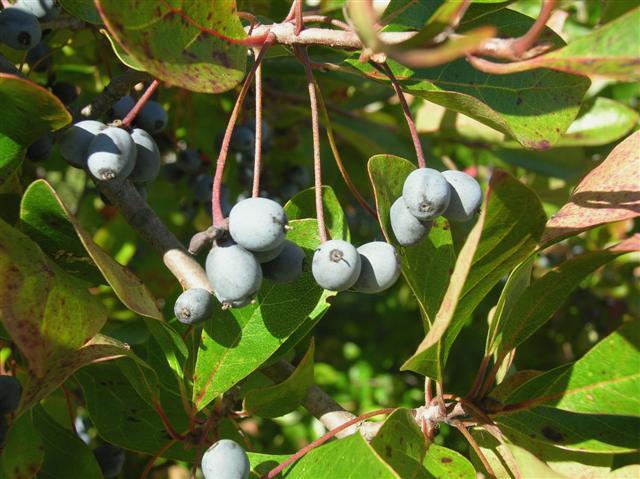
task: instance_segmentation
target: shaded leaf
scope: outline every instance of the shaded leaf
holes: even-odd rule
[[[317,223],[315,219],[290,220],[291,229],[288,234],[288,239],[296,243],[305,250],[306,260],[302,276],[292,283],[282,284],[265,281],[258,295],[257,304],[229,311],[218,310],[212,321],[205,324],[198,353],[194,378],[193,402],[200,410],[222,393],[255,370],[273,354],[290,336],[293,332],[306,322],[316,320],[310,316],[317,308],[319,304],[326,303],[327,298],[335,294],[324,291],[315,282],[311,274],[310,267],[313,254],[319,243]]]
[[[45,133],[62,128],[71,121],[71,116],[59,99],[43,87],[21,77],[0,72],[0,103],[3,107],[2,118],[0,125],[0,184],[4,183],[7,178],[21,163],[23,156],[23,150]]]
[[[543,371],[531,370],[525,370],[527,369],[518,371],[507,377],[492,390],[488,394],[489,397],[497,400],[503,402],[518,388],[523,384],[535,377],[543,374]]]
[[[102,477],[101,471],[92,452],[84,442],[70,431],[62,427],[39,406],[33,410],[33,422],[39,433],[44,449],[44,460],[38,477],[49,479],[67,479],[71,477],[96,478]]]
[[[430,478],[423,466],[423,461],[427,452],[427,444],[424,435],[417,425],[412,412],[406,409],[398,409],[388,416],[384,423],[370,444],[382,459],[401,477],[409,477],[417,479],[426,479]]]
[[[58,0],[66,12],[87,22],[94,24],[101,24],[102,21],[93,1],[83,0]]]
[[[31,184],[23,196],[20,213],[23,230],[33,238],[47,254],[56,260],[66,271],[91,281],[97,279],[95,272],[96,267],[112,288],[120,300],[131,310],[141,315],[162,320],[162,314],[157,307],[155,298],[144,284],[130,271],[112,258],[94,242],[91,236],[82,227],[74,216],[69,213],[59,196],[45,180],[37,180]]]
[[[274,418],[282,416],[296,409],[304,400],[310,387],[314,384],[313,358],[315,349],[314,343],[312,340],[309,348],[291,375],[282,382],[269,387],[250,390],[244,398],[243,409],[251,414],[266,418]]]
[[[25,358],[30,368],[37,377],[42,377],[66,355],[79,348],[99,331],[107,319],[105,310],[99,299],[89,293],[88,284],[69,275],[45,256],[36,243],[20,232],[0,220],[0,319]]]
[[[395,246],[400,257],[402,272],[419,305],[425,321],[425,330],[434,318],[447,287],[449,273],[454,261],[454,256],[451,235],[446,222],[441,217],[436,220],[428,236],[419,244],[408,247],[400,246],[395,239],[390,224],[389,210],[394,201],[401,195],[402,187],[407,176],[415,169],[415,165],[404,159],[391,155],[376,155],[369,160],[368,169],[374,191],[379,220],[386,240]]]
[[[637,366],[640,362],[640,328],[638,321],[627,323],[594,346],[587,354],[574,363],[561,366],[531,379],[509,395],[506,401],[507,409],[531,407],[542,404],[573,412],[601,414],[615,414],[631,416],[640,416],[640,371]]]
[[[103,20],[110,32],[123,49],[152,75],[172,85],[198,92],[218,93],[231,89],[242,80],[247,56],[246,47],[237,44],[237,40],[243,40],[246,35],[236,11],[235,0],[221,0],[217,2],[183,2],[178,8],[167,2],[138,2],[134,0],[97,0],[96,5]]]
[[[14,420],[2,449],[2,453],[0,459],[3,477],[17,479],[29,479],[35,476],[41,469],[44,458],[44,448],[38,432],[32,422],[30,415],[26,414]]]
[[[573,193],[568,203],[561,208],[547,223],[541,243],[547,245],[556,242],[565,237],[573,235],[602,224],[633,218],[640,215],[640,186],[637,180],[637,175],[640,170],[640,132],[635,132],[615,147],[608,157],[582,180]]]

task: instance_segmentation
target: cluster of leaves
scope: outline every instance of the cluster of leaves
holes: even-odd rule
[[[443,383],[447,392],[463,395],[484,358],[488,367],[471,399],[502,433],[478,424],[470,431],[497,477],[633,477],[638,461],[640,418],[640,328],[629,317],[639,314],[632,277],[640,241],[634,219],[640,214],[638,109],[637,27],[640,9],[627,2],[577,2],[569,7],[562,38],[547,27],[542,37],[554,46],[548,54],[509,64],[506,74],[487,74],[460,57],[435,66],[409,61],[415,43],[390,48],[352,17],[367,46],[390,55],[388,64],[406,92],[414,96],[412,109],[429,150],[428,165],[466,169],[487,184],[482,213],[473,226],[450,225],[440,218],[423,244],[400,248],[404,282],[382,297],[337,296],[316,286],[309,271],[291,285],[265,283],[255,305],[232,311],[217,310],[201,329],[189,329],[174,320],[172,306],[181,289],[157,255],[138,239],[115,209],[98,199],[84,173],[68,168],[55,150],[44,164],[25,159],[25,149],[41,135],[62,130],[125,64],[180,88],[162,88],[158,97],[170,112],[171,150],[181,139],[200,148],[204,159],[215,156],[216,133],[222,131],[247,64],[246,33],[233,1],[188,1],[179,8],[168,2],[61,0],[69,28],[56,28],[45,37],[53,53],[53,72],[0,73],[0,104],[6,105],[0,128],[0,359],[3,372],[14,371],[24,390],[0,457],[0,472],[8,477],[101,477],[95,458],[70,425],[79,417],[90,423],[88,443],[110,442],[128,451],[123,477],[139,477],[148,460],[192,466],[210,441],[225,436],[250,445],[253,473],[263,475],[318,433],[301,405],[315,382],[354,412],[397,406],[370,443],[357,433],[316,448],[286,470],[286,477],[473,477],[485,467],[445,423],[434,445],[426,443],[410,409],[424,405],[423,378]],[[413,153],[387,78],[354,52],[317,46],[309,50],[314,62],[332,65],[317,77],[328,107],[323,126],[334,133],[354,183],[377,207],[379,226],[359,210],[330,160],[334,151],[323,141],[325,214],[331,238],[366,240],[381,233],[393,244],[388,211],[413,166]],[[264,65],[265,114],[275,133],[266,159],[265,188],[285,192],[291,167],[311,168],[311,136],[308,124],[303,70],[284,46],[273,46]],[[200,204],[194,206],[191,185],[162,179],[150,187],[148,203],[182,241],[212,221]],[[537,4],[477,1],[467,9],[456,31],[472,38],[487,24],[501,37],[518,37],[533,25]],[[448,2],[418,2],[392,1],[382,16],[385,32],[418,30],[423,45],[443,32],[459,12]],[[311,257],[319,242],[311,189],[283,199],[292,229],[288,236]],[[239,8],[276,21],[288,14],[285,2],[243,2]],[[52,76],[79,86],[80,96],[67,108],[48,90]],[[272,380],[268,369],[282,359],[298,359],[294,373],[282,383]],[[232,197],[247,191],[230,164],[227,186]],[[320,2],[321,13],[341,17],[341,2]],[[19,65],[18,54],[2,47],[0,54]]]

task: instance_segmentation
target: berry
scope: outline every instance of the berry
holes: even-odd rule
[[[22,387],[15,377],[3,375],[0,378],[0,415],[4,415],[12,413],[18,408],[22,391]]]
[[[255,149],[255,131],[246,125],[235,126],[230,139],[230,147],[233,151],[249,153],[253,154]]]
[[[0,42],[5,43],[12,48],[20,50],[28,50],[36,46],[41,41],[42,32],[37,17],[30,13],[14,7],[9,7],[0,11]]]
[[[72,125],[62,136],[59,142],[60,153],[66,161],[76,168],[86,168],[88,151],[89,145],[98,133],[107,128],[106,125],[98,121],[90,120],[85,120]]]
[[[405,204],[411,213],[417,218],[421,220],[429,220],[441,215],[446,209],[449,203],[450,195],[450,187],[443,175],[439,171],[429,168],[421,168],[414,171],[407,177],[403,186],[402,194]]]
[[[191,288],[182,292],[175,302],[174,311],[176,317],[181,323],[188,324],[194,324],[202,322],[210,318],[213,311],[213,305],[212,296],[209,291],[199,288]]]
[[[27,148],[27,157],[33,161],[38,162],[43,161],[47,159],[50,153],[52,146],[52,140],[50,134],[45,134],[39,138]]]
[[[17,0],[13,6],[13,7],[35,15],[41,22],[48,22],[54,20],[61,13],[61,6],[58,0]]]
[[[231,240],[214,245],[208,255],[206,261],[206,273],[217,298],[226,307],[241,307],[250,303],[256,295],[262,282],[262,272],[259,264],[253,254]]]
[[[364,244],[357,249],[360,256],[361,264],[361,271],[357,281],[353,286],[353,290],[365,293],[377,293],[387,289],[395,283],[400,274],[400,267],[398,255],[394,247],[388,243],[379,241],[375,241]]]
[[[464,222],[470,220],[475,213],[479,211],[482,201],[482,190],[476,179],[464,172],[453,170],[446,170],[443,174],[450,186],[451,194],[449,205],[443,214],[449,220],[455,222]]]
[[[202,473],[205,479],[248,479],[250,472],[250,464],[247,455],[241,446],[232,440],[226,439],[221,439],[210,446],[208,450],[203,455],[201,462]]]
[[[177,159],[175,164],[178,168],[186,173],[194,173],[198,171],[202,165],[199,154],[197,150],[192,148],[186,148],[178,153]]]
[[[346,241],[338,240],[331,240],[324,243],[315,251],[312,264],[312,272],[316,281],[322,288],[333,291],[342,291],[348,289],[354,285],[358,278],[361,270],[361,264],[360,257],[355,247]]]
[[[125,461],[125,454],[124,450],[116,446],[109,444],[103,444],[94,449],[93,453],[105,479],[111,479],[120,475]]]
[[[78,97],[78,88],[72,84],[68,82],[61,81],[55,83],[51,86],[51,90],[54,95],[59,98],[64,105],[68,105],[74,102]]]
[[[127,95],[119,99],[112,107],[112,112],[114,117],[119,119],[123,119],[134,107],[136,102],[131,96]]]
[[[193,192],[195,200],[201,203],[206,203],[210,202],[212,198],[213,177],[210,175],[203,174],[198,176],[195,180],[193,188]]]
[[[136,146],[137,151],[134,169],[129,176],[129,179],[135,182],[149,182],[155,180],[158,175],[160,167],[160,153],[155,141],[147,132],[139,128],[134,128],[130,135]]]
[[[107,181],[115,179],[124,179],[130,174],[135,166],[137,151],[136,145],[128,132],[122,129],[115,127],[108,127],[96,135],[90,144],[88,150],[87,167],[91,174],[98,180]]]
[[[286,283],[294,281],[302,274],[305,258],[305,254],[302,248],[288,240],[283,241],[284,246],[280,254],[273,260],[262,264],[262,269],[264,277],[273,281]]]
[[[160,103],[153,101],[149,101],[142,107],[135,120],[136,124],[153,135],[160,132],[166,127],[168,120],[167,113]]]
[[[284,240],[288,220],[283,208],[272,199],[259,198],[249,198],[239,202],[232,209],[229,215],[229,230],[232,237],[238,244],[251,251],[266,251],[276,249]]]
[[[393,204],[390,209],[390,214],[391,226],[396,239],[400,245],[407,246],[413,245],[419,242],[430,230],[432,226],[432,221],[421,221],[411,214],[405,204],[402,195]]]
[[[28,51],[26,59],[32,69],[37,72],[45,72],[49,70],[53,63],[50,49],[45,43],[41,42]]]
[[[257,261],[262,264],[273,260],[281,253],[285,246],[285,242],[284,241],[275,248],[271,250],[257,252],[253,252],[254,255]]]

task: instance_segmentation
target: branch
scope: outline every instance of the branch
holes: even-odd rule
[[[112,79],[110,83],[105,88],[102,93],[95,98],[92,102],[81,110],[81,116],[85,119],[92,119],[99,118],[109,110],[113,104],[129,92],[134,85],[140,82],[151,81],[151,76],[146,73],[130,69],[118,76]]]

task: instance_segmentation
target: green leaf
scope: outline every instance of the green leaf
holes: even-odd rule
[[[290,468],[287,474],[287,479],[307,479],[311,478],[318,479],[353,478],[382,479],[401,478],[381,458],[360,434],[354,434],[342,439],[330,442],[309,452]]]
[[[193,91],[215,93],[226,91],[237,85],[243,78],[248,48],[240,44],[246,35],[236,11],[235,0],[221,0],[216,3],[195,1],[181,3],[179,7],[174,7],[167,2],[138,2],[134,0],[97,0],[96,5],[103,20],[112,35],[125,51],[152,75],[170,84]]]
[[[281,463],[288,459],[289,455],[279,454],[281,455],[259,453],[251,452],[247,452],[252,472],[251,471],[250,479],[257,479],[266,474]]]
[[[315,219],[290,220],[291,230],[288,234],[288,239],[296,243],[305,250],[307,266],[303,266],[303,275],[293,283],[281,284],[265,281],[258,295],[257,304],[229,311],[218,310],[213,320],[205,324],[197,357],[194,381],[193,401],[197,408],[201,409],[222,393],[255,370],[265,361],[307,320],[315,320],[309,317],[319,304],[327,303],[327,298],[335,293],[324,292],[314,281],[310,271],[312,256],[319,243],[317,223]]]
[[[547,273],[542,277],[531,284],[517,299],[510,310],[503,318],[496,332],[493,350],[497,357],[497,362],[501,362],[509,351],[521,344],[545,323],[556,310],[560,307],[571,292],[578,287],[581,280],[601,266],[620,255],[637,249],[640,238],[640,233],[635,242],[631,241],[624,242],[613,248],[602,251],[587,253],[567,261]]]
[[[44,461],[37,478],[48,479],[67,479],[71,477],[96,478],[103,477],[100,469],[90,449],[73,433],[57,424],[41,407],[33,409],[33,422],[39,432],[44,450]]]
[[[474,479],[477,477],[475,469],[468,459],[458,452],[435,444],[431,444],[428,449],[423,464],[428,473],[433,477],[437,479]]]
[[[141,315],[162,320],[162,314],[157,307],[155,298],[143,283],[130,271],[112,258],[94,242],[91,236],[84,230],[75,217],[71,215],[53,188],[44,180],[37,180],[28,187],[22,199],[20,215],[23,230],[38,243],[40,247],[69,273],[79,276],[89,281],[99,281],[99,276],[96,272],[96,268],[112,288],[120,300],[131,310]]]
[[[28,479],[34,477],[41,469],[44,458],[44,448],[38,432],[34,426],[30,415],[26,414],[14,420],[3,447],[0,460],[3,477],[21,479]]]
[[[101,24],[102,21],[93,1],[87,0],[58,0],[66,12],[87,22],[94,24]]]
[[[509,134],[524,147],[532,149],[546,149],[557,142],[578,114],[580,102],[589,85],[589,80],[583,77],[541,69],[509,75],[491,75],[479,72],[463,58],[446,64],[431,68],[410,69],[390,60],[389,65],[405,91],[471,117],[500,131]],[[476,21],[464,25],[466,29],[488,24],[498,27],[500,37],[516,37],[525,33],[533,23],[533,19],[511,10],[502,10],[481,17]],[[387,82],[386,77],[369,65],[360,63],[355,54],[345,62],[367,77]],[[546,28],[544,36],[556,44],[561,46],[562,40],[550,30]]]
[[[542,374],[542,371],[524,369],[516,372],[508,376],[504,379],[493,389],[488,393],[488,397],[492,398],[501,402],[504,402],[509,395],[519,387],[531,379]]]
[[[189,356],[189,351],[182,337],[169,325],[161,321],[145,320],[145,324],[159,346],[161,350],[164,359],[175,375],[179,380],[183,380],[185,376],[184,367]]]
[[[350,237],[348,225],[344,213],[337,197],[332,187],[323,185],[322,188],[322,195],[323,205],[325,209],[325,224],[332,239],[343,239],[348,241]],[[284,206],[285,211],[289,220],[312,218],[316,218],[315,201],[315,188],[309,188],[298,193],[289,200]]]
[[[314,383],[314,372],[313,359],[315,348],[313,340],[306,353],[291,375],[281,383],[265,388],[250,390],[244,398],[243,409],[251,414],[266,418],[274,418],[282,416],[296,409],[304,401],[309,389]]]
[[[598,97],[583,104],[581,111],[576,119],[569,127],[556,146],[595,146],[604,145],[618,140],[628,134],[638,122],[639,114],[631,108],[617,101],[604,97]]]
[[[507,446],[510,450],[521,472],[523,470],[522,479],[536,479],[540,478],[551,479],[562,479],[566,477],[554,471],[550,467],[527,450],[514,445]]]
[[[485,218],[479,243],[473,254],[473,261],[460,295],[455,311],[440,341],[424,347],[420,346],[414,355],[401,368],[412,370],[431,377],[437,377],[445,362],[450,348],[464,323],[482,300],[502,278],[526,258],[530,256],[536,248],[538,239],[543,229],[546,217],[539,201],[534,192],[511,176],[499,170],[494,170],[486,197]],[[528,211],[525,216],[521,211]]]
[[[581,414],[543,406],[511,413],[493,415],[493,419],[500,427],[504,434],[508,435],[512,432],[527,435],[530,440],[547,444],[553,445],[559,448],[576,451],[617,454],[636,451],[640,448],[640,438],[637,433],[640,428],[640,418],[628,416],[619,416],[604,414]]]
[[[575,189],[570,199],[547,223],[541,243],[546,246],[568,236],[574,235],[599,225],[633,218],[640,215],[640,186],[636,180],[638,171],[640,171],[640,130],[632,134],[614,148],[605,160],[588,174]]]
[[[11,173],[20,166],[23,156],[22,151],[42,135],[50,131],[60,129],[71,121],[71,116],[59,99],[42,87],[24,78],[9,74],[0,73],[0,103],[3,107],[2,118],[0,125],[0,184],[4,183]]]
[[[123,448],[148,454],[155,454],[172,440],[155,410],[150,407],[148,396],[144,399],[130,383],[129,378],[124,376],[117,362],[98,363],[82,369],[75,374],[76,379],[80,382],[90,416],[103,439]],[[162,406],[174,429],[181,432],[186,430],[189,422],[180,399],[169,402],[163,402]],[[193,462],[197,449],[185,449],[182,444],[176,443],[163,453],[162,457]]]
[[[25,358],[30,368],[37,377],[42,377],[70,352],[76,350],[97,333],[106,321],[106,312],[99,299],[89,293],[88,284],[69,275],[49,259],[31,239],[0,220],[0,319]]]
[[[426,479],[430,477],[426,472],[423,466],[423,461],[427,452],[427,444],[424,435],[417,425],[412,412],[406,409],[398,409],[388,416],[381,428],[369,444],[387,464],[396,472],[399,477],[409,477],[419,479]]]
[[[100,32],[104,34],[108,39],[113,50],[116,55],[121,62],[130,68],[139,71],[146,71],[143,65],[139,63],[136,59],[126,52],[108,31],[104,29],[101,29]]]
[[[561,366],[529,380],[510,395],[505,402],[507,409],[513,407],[518,409],[540,405],[546,405],[573,412],[600,414],[614,414],[632,416],[640,416],[640,371],[637,366],[640,362],[640,323],[636,321],[626,324],[594,346],[586,355],[574,363]]]
[[[77,351],[70,352],[60,359],[54,368],[43,377],[39,378],[32,374],[29,375],[22,394],[20,411],[26,411],[37,404],[48,395],[63,384],[65,380],[81,368],[93,363],[126,357],[137,363],[140,367],[148,369],[147,374],[152,376],[156,374],[124,344],[114,339],[98,334],[88,343]],[[157,379],[151,383],[145,382],[145,391],[153,393],[157,390]]]
[[[396,241],[390,226],[389,210],[394,201],[400,196],[405,179],[416,167],[407,160],[391,155],[376,155],[369,160],[368,169],[374,191],[379,219],[385,238],[396,247],[400,257],[402,273],[415,296],[425,320],[425,330],[433,319],[446,290],[451,267],[454,261],[454,255],[451,235],[446,222],[440,218],[436,220],[427,238],[417,245],[402,248]]]
[[[623,81],[640,81],[640,66],[638,62],[638,49],[640,45],[637,34],[637,27],[640,22],[640,8],[636,8],[594,31],[574,39],[570,44],[565,47],[525,61],[499,64],[499,72],[504,73],[522,72],[533,69],[546,68],[576,74],[601,77]]]

